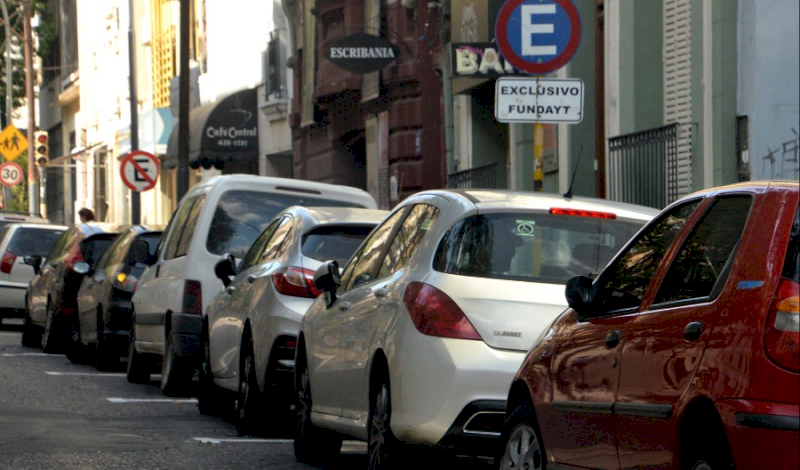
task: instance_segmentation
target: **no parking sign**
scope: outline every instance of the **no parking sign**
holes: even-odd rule
[[[120,170],[123,182],[127,187],[133,191],[139,192],[146,191],[155,187],[160,169],[160,165],[158,159],[153,155],[147,152],[141,151],[135,151],[130,153],[122,159]]]

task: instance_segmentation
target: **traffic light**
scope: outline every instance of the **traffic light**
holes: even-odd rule
[[[40,130],[34,132],[34,155],[36,163],[41,166],[47,165],[49,158],[49,139],[48,132]]]

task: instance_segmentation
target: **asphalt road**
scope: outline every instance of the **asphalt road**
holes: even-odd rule
[[[93,366],[72,364],[64,355],[45,354],[41,350],[21,347],[19,325],[7,319],[0,330],[0,470],[225,470],[306,469],[319,468],[298,463],[294,458],[290,431],[259,439],[239,436],[233,424],[222,418],[200,415],[194,396],[167,398],[161,392],[159,386],[160,376],[153,375],[150,385],[133,385],[126,381],[122,362],[120,372],[100,373]],[[320,468],[333,469],[366,469],[366,446],[361,442],[345,441],[341,456]],[[445,468],[487,470],[492,467],[485,462],[464,458],[456,458],[439,465]]]

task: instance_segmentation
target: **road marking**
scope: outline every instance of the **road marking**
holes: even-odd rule
[[[91,373],[83,372],[66,372],[46,371],[45,373],[49,375],[62,376],[91,376],[114,377],[124,377],[127,375],[123,373],[109,373],[95,372]]]
[[[181,399],[171,399],[167,398],[159,399],[142,399],[122,398],[108,397],[107,400],[113,403],[132,403],[151,402],[174,403],[197,403],[197,399],[193,398]]]
[[[21,334],[18,332],[0,332],[0,336],[18,336]]]
[[[38,356],[45,357],[43,356],[52,357],[66,357],[66,355],[62,354],[52,354],[46,353],[40,352],[42,353],[5,353],[1,354],[5,357],[24,356]]]
[[[225,443],[293,443],[293,439],[237,439],[233,438],[229,439],[221,438],[195,437],[194,439],[199,442],[203,444],[219,445]]]

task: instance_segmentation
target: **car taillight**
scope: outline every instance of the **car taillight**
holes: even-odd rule
[[[313,282],[314,271],[298,267],[283,267],[272,274],[273,284],[278,292],[285,295],[309,298],[315,298],[320,295]]]
[[[411,282],[405,290],[403,301],[417,330],[426,335],[451,338],[474,340],[482,340],[480,335],[463,312],[453,300],[442,291],[428,284],[417,282]]]
[[[6,274],[10,274],[13,266],[16,259],[16,255],[10,251],[6,251],[2,256],[0,263],[0,271]]]
[[[559,215],[565,215],[587,217],[599,218],[606,219],[616,219],[616,214],[612,213],[596,211],[584,210],[577,209],[557,208],[552,208],[549,210],[550,214]]]
[[[76,263],[84,260],[80,249],[76,244],[73,248],[70,254],[65,263],[66,269],[72,269],[72,266]]]
[[[183,305],[183,313],[202,315],[202,290],[200,281],[192,280],[185,280],[184,286]]]
[[[138,285],[138,279],[135,275],[123,273],[118,273],[112,282],[113,286],[118,289],[123,291],[133,293]]]
[[[767,354],[774,362],[782,367],[796,372],[800,371],[800,284],[794,281],[783,278],[780,283],[768,315],[765,336],[765,349]]]

